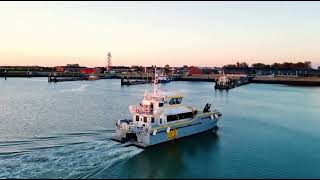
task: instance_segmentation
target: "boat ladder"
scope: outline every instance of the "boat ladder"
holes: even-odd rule
[[[143,137],[147,135],[148,129],[145,127],[136,127],[136,133],[138,142],[141,142],[138,140],[142,140]]]

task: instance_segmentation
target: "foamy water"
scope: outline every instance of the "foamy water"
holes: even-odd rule
[[[100,171],[105,169],[118,162],[129,158],[141,152],[143,150],[132,146],[127,147],[126,144],[120,144],[109,139],[114,134],[108,131],[103,132],[89,133],[80,133],[66,134],[58,136],[44,137],[39,137],[35,139],[29,139],[22,141],[0,141],[0,149],[6,147],[7,149],[11,147],[12,151],[9,151],[0,153],[0,178],[73,178],[87,178],[98,173]],[[90,141],[86,141],[86,139],[93,139]],[[57,142],[52,143],[55,139]],[[18,151],[16,147],[20,147]]]
[[[78,87],[73,87],[69,89],[64,89],[60,90],[61,93],[68,92],[83,92],[87,89],[88,85],[89,84],[81,84],[80,86],[78,85],[74,85]]]

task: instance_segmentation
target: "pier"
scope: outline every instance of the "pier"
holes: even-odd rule
[[[8,77],[25,77],[29,78],[33,76],[33,72],[31,71],[9,71],[5,70],[1,72],[0,70],[0,77],[4,77],[4,78],[6,81]]]
[[[48,78],[48,82],[58,82],[71,81],[75,81],[86,80],[86,78],[80,77],[63,77],[49,76]]]
[[[48,82],[56,82],[73,81],[81,81],[88,80],[89,75],[87,75],[79,73],[65,73],[49,72],[47,78],[48,76]],[[112,74],[103,74],[102,73],[95,75],[99,78],[96,80],[103,79],[118,79],[118,77]]]
[[[48,81],[49,83],[53,82],[57,82],[72,81],[87,80],[86,77],[83,76],[79,74],[77,74],[77,77],[74,73],[72,77],[66,76],[62,75],[64,74],[58,74],[60,73],[52,72],[54,73],[49,73],[48,76]]]
[[[173,81],[195,81],[212,82],[216,82],[221,75],[219,74],[195,74],[190,76],[184,75],[173,75],[172,78]],[[228,78],[232,80],[239,80],[241,78],[246,77],[246,75],[228,74]]]
[[[239,77],[241,78],[237,81],[236,82],[236,87],[249,84],[251,83],[254,76],[250,75],[245,76],[247,77]]]
[[[290,76],[282,76],[279,75],[275,76],[258,76],[254,77],[251,81],[252,83],[256,83],[273,84],[282,84],[296,86],[320,86],[320,77],[308,77]]]
[[[220,90],[224,89],[228,90],[234,88],[251,83],[252,77],[254,76],[249,75],[243,76],[239,76],[236,78],[232,78],[229,76],[224,76],[226,75],[222,76],[221,76],[217,79],[216,80],[215,89],[219,89]]]
[[[138,73],[125,73],[127,74],[122,74],[121,77],[121,86],[126,85],[134,85],[143,84],[147,84],[152,82],[152,76],[150,76],[150,74],[146,73],[148,74]]]
[[[215,74],[211,75],[202,75],[198,74],[196,75],[189,76],[183,75],[178,75],[174,76],[173,81],[196,81],[211,82],[215,82],[216,80],[216,79],[220,76]]]

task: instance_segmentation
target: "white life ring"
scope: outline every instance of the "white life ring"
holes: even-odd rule
[[[154,137],[157,133],[157,129],[154,129],[152,134],[153,134]]]
[[[170,131],[170,127],[168,127],[166,132],[169,133]]]

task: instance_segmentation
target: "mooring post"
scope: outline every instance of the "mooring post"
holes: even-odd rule
[[[52,72],[48,73],[48,82],[52,83],[51,82],[51,73]]]
[[[123,81],[124,75],[122,75],[121,78],[121,86],[123,86]]]
[[[4,75],[6,81],[7,79],[7,71],[5,69]]]

